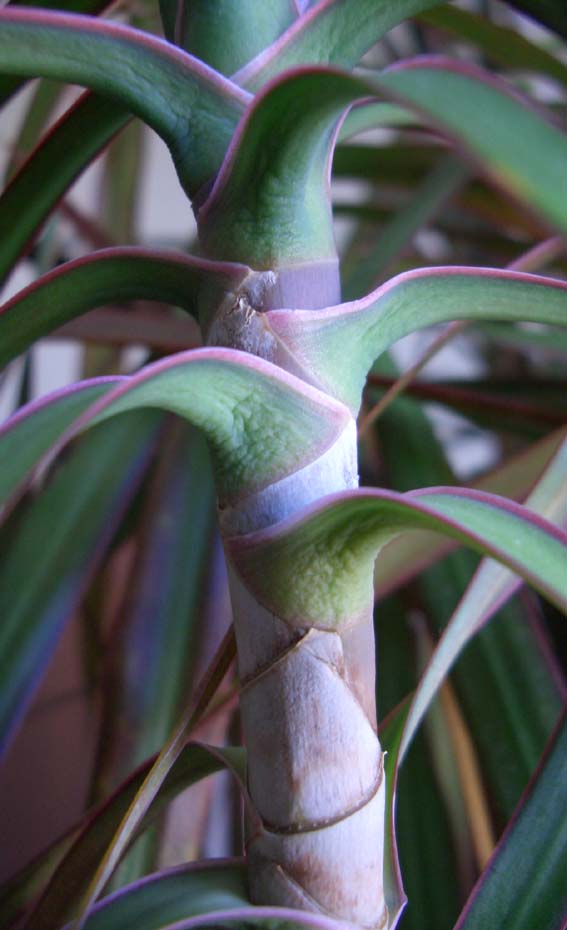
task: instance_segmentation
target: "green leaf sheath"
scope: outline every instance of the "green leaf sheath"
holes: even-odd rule
[[[108,99],[87,92],[61,118],[44,138],[12,180],[0,197],[0,229],[10,229],[10,235],[0,237],[0,283],[4,280],[18,258],[35,236],[48,215],[78,176],[109,142],[130,120],[130,114],[123,107]]]
[[[209,255],[239,262],[245,254],[249,263],[258,268],[272,268],[284,265],[330,260],[336,258],[329,191],[330,156],[337,122],[352,100],[354,92],[343,75],[323,71],[312,74],[307,82],[302,74],[288,77],[277,83],[256,102],[239,128],[210,196],[199,212],[198,220],[202,242]],[[298,110],[295,102],[302,98],[302,107]]]
[[[434,529],[502,562],[532,584],[561,608],[567,608],[567,581],[564,570],[567,535],[528,510],[501,498],[468,490],[434,489],[400,495],[393,492],[362,489],[328,497],[321,504],[304,510],[300,516],[286,520],[272,528],[229,540],[229,550],[244,581],[263,605],[296,626],[315,624],[321,629],[340,630],[349,627],[362,613],[371,596],[374,561],[381,547],[402,531],[421,528]]]
[[[144,407],[158,408],[179,414],[203,430],[213,449],[218,489],[222,499],[234,501],[241,496],[261,489],[314,460],[334,443],[351,418],[345,408],[275,366],[244,353],[220,349],[200,349],[173,356],[149,366],[136,375],[125,379],[90,408],[69,427],[65,438],[117,414]],[[54,424],[49,415],[49,400],[40,406],[40,425],[52,439]],[[33,430],[35,421],[24,408],[15,420],[17,429]],[[3,443],[15,444],[8,423],[0,443],[0,455]],[[45,451],[47,439],[37,437],[36,451]],[[27,455],[24,466],[29,469],[31,462]],[[55,403],[62,403],[59,395]]]
[[[190,196],[214,174],[221,162],[239,117],[249,98],[247,93],[190,55],[146,33],[113,23],[95,21],[75,15],[4,8],[0,11],[0,72],[30,77],[40,76],[81,84],[113,100],[148,123],[168,144],[182,184]]]
[[[268,325],[280,343],[282,360],[289,358],[288,366],[338,397],[354,411],[358,410],[362,389],[373,361],[400,338],[427,326],[456,319],[512,321],[520,320],[567,326],[567,282],[518,272],[453,266],[420,269],[404,273],[392,279],[365,298],[322,311],[316,315],[300,311],[272,311],[267,314]]]
[[[408,17],[437,5],[438,0],[319,0],[277,40],[254,60],[234,75],[234,80],[253,91],[257,91],[262,85],[287,69],[310,64],[331,65],[346,69],[352,69],[362,57],[385,33]]]
[[[25,511],[13,535],[10,548],[0,563],[0,603],[2,618],[0,650],[0,745],[4,749],[22,715],[51,656],[66,622],[85,588],[97,561],[103,554],[142,476],[156,438],[156,414],[143,413],[123,424],[109,424],[81,444],[70,459],[61,467],[43,493]],[[85,481],[87,470],[91,480]]]
[[[265,0],[260,5],[254,0],[240,0],[239,4],[230,0],[218,0],[213,4],[206,0],[160,0],[160,6],[168,40],[172,41],[225,75],[229,75],[237,71],[280,36],[297,18],[297,11],[293,0]]]
[[[561,930],[565,925],[565,889],[567,885],[567,835],[563,828],[564,813],[567,809],[567,779],[565,775],[565,761],[567,757],[567,716],[565,712],[550,742],[541,764],[517,809],[486,869],[476,886],[454,930],[483,930],[487,925],[504,927],[508,930]]]
[[[197,317],[199,294],[203,284],[214,286],[222,298],[227,292],[237,288],[250,271],[243,266],[224,264],[186,257],[183,253],[161,252],[136,247],[106,249],[60,266],[40,278],[0,307],[0,367],[25,350],[36,340],[83,313],[107,303],[118,303],[138,299],[166,302],[184,309]]]
[[[283,75],[257,96],[241,122],[209,196],[198,213],[200,235],[208,253],[214,257],[244,262],[263,268],[319,261],[335,255],[329,197],[329,162],[336,135],[334,130],[346,108],[362,98],[391,100],[418,112],[424,122],[442,133],[493,181],[562,231],[567,229],[567,196],[564,167],[567,156],[567,137],[511,90],[509,86],[472,65],[461,65],[448,59],[416,59],[368,79],[325,68],[303,68]],[[530,140],[526,147],[514,144],[518,136]],[[303,100],[300,112],[293,104],[298,99]]]

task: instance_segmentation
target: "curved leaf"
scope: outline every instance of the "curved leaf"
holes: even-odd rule
[[[144,407],[155,407],[177,413],[202,429],[213,448],[219,491],[223,499],[234,501],[241,495],[260,489],[313,461],[334,443],[351,418],[345,408],[273,365],[241,351],[211,348],[195,350],[175,355],[147,367],[137,374],[125,379],[79,417],[63,436],[63,442],[90,426],[123,412]],[[26,429],[33,429],[35,420],[24,407],[16,421],[16,426],[26,419]],[[53,427],[43,404],[42,425],[52,433]],[[0,444],[11,441],[10,429],[6,428]]]
[[[34,467],[62,433],[94,402],[123,380],[119,377],[106,377],[85,381],[78,385],[62,389],[21,409],[0,427],[0,506],[5,503],[17,486],[26,479]]]
[[[111,98],[145,121],[162,136],[170,148],[182,185],[191,194],[214,173],[221,161],[239,116],[249,99],[246,93],[195,58],[159,39],[133,28],[74,15],[3,7],[0,11],[0,71],[27,77],[42,76],[83,85]]]
[[[266,607],[293,625],[316,624],[319,628],[336,629],[347,625],[364,612],[372,601],[372,580],[374,561],[379,550],[387,541],[405,530],[420,528],[434,529],[502,562],[525,579],[561,608],[567,611],[567,581],[564,570],[567,535],[525,508],[493,495],[463,489],[433,488],[401,494],[382,490],[363,489],[329,496],[322,503],[304,509],[300,515],[286,520],[276,526],[227,541],[229,550],[244,581]]]
[[[267,324],[280,342],[280,361],[346,402],[353,411],[357,411],[367,373],[375,359],[401,337],[427,326],[455,319],[513,321],[521,320],[559,325],[567,325],[567,283],[541,276],[511,271],[449,266],[419,269],[400,274],[364,298],[313,314],[302,311],[273,310],[267,314]]]
[[[106,303],[143,299],[171,303],[197,316],[199,292],[202,284],[210,282],[223,293],[237,288],[249,272],[247,267],[210,262],[181,254],[133,247],[105,249],[59,266],[41,277],[0,307],[0,367],[26,349],[36,340],[83,313]]]
[[[565,889],[567,885],[567,833],[558,819],[567,808],[567,779],[565,775],[565,761],[567,757],[567,713],[564,713],[543,757],[541,764],[508,826],[485,871],[479,880],[454,930],[483,930],[487,925],[504,927],[508,930],[564,930],[566,915]]]
[[[211,864],[192,864],[165,871],[142,880],[117,892],[105,899],[95,908],[85,924],[86,930],[122,930],[129,925],[137,930],[157,930],[189,916],[223,908],[240,907],[248,905],[245,868],[242,862],[221,861]]]
[[[203,241],[210,254],[266,268],[326,260],[335,256],[328,180],[329,162],[339,116],[357,99],[383,97],[417,110],[431,124],[463,149],[491,179],[561,229],[567,229],[567,196],[563,196],[564,166],[567,155],[567,138],[526,101],[514,94],[505,83],[472,66],[459,65],[449,59],[413,59],[376,77],[362,79],[333,69],[307,68],[289,72],[268,86],[249,109],[240,124],[208,198],[197,217]],[[529,139],[529,146],[515,145],[517,137]],[[299,113],[294,101],[303,101]]]
[[[305,64],[333,65],[350,70],[374,44],[390,29],[417,13],[436,5],[440,0],[397,0],[396,4],[388,0],[320,0],[305,13],[271,46],[233,76],[235,81],[255,91],[272,78],[288,69]]]
[[[131,116],[122,106],[87,92],[55,124],[14,177],[0,198],[0,229],[10,229],[10,235],[0,238],[0,283],[4,278],[65,192],[77,177],[108,143],[130,120]]]

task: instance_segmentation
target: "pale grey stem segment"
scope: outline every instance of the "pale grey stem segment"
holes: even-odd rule
[[[288,624],[256,601],[232,567],[230,571],[231,598],[237,639],[239,672],[242,684],[241,709],[248,760],[248,789],[255,814],[247,824],[247,851],[251,897],[255,903],[294,907],[317,912],[345,921],[358,930],[382,930],[389,922],[383,892],[383,864],[385,785],[382,753],[376,730],[374,639],[371,602],[366,612],[336,632]],[[334,444],[318,460],[220,513],[221,530],[225,538],[268,527],[328,494],[358,486],[356,426],[352,418]],[[238,295],[230,295],[211,320],[209,342],[240,348],[271,360],[274,350],[262,321],[262,311],[273,305],[274,283],[267,272]],[[291,283],[286,280],[280,289],[288,291]]]

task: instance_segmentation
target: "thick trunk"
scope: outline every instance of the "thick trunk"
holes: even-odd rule
[[[248,756],[248,788],[257,817],[249,818],[247,844],[251,896],[256,903],[303,908],[341,919],[361,928],[384,928],[387,922],[382,880],[385,788],[381,750],[376,731],[374,642],[371,605],[345,629],[334,632],[288,624],[258,604],[232,568],[231,589],[242,688],[241,709]],[[352,420],[332,448],[317,461],[219,514],[223,536],[234,536],[271,525],[329,493],[357,486],[356,424]],[[210,339],[270,357],[271,347],[262,336],[261,311],[282,302],[282,292],[294,293],[296,288],[290,273],[277,291],[268,276],[267,285],[230,299],[218,313],[210,328]],[[317,289],[317,276],[302,270],[302,285],[309,284],[301,305],[313,309],[338,298],[336,277]],[[254,297],[262,291],[262,306]]]

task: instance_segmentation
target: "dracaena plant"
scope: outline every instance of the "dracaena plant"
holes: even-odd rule
[[[500,394],[489,378],[470,390],[413,380],[425,357],[399,382],[389,351],[399,339],[436,324],[450,324],[438,344],[472,321],[489,371],[502,355],[517,361],[527,345],[562,358],[567,302],[563,237],[567,231],[567,143],[558,109],[567,92],[562,0],[499,7],[497,20],[432,0],[244,0],[161,0],[162,39],[151,30],[157,11],[138,9],[126,25],[96,0],[70,0],[62,10],[11,2],[0,9],[0,93],[7,102],[29,78],[41,78],[18,145],[36,144],[24,162],[15,151],[0,204],[0,273],[3,279],[30,249],[73,181],[103,151],[117,201],[94,224],[67,207],[67,218],[93,242],[122,241],[50,268],[35,249],[40,274],[0,308],[0,360],[5,365],[60,328],[108,347],[85,357],[103,373],[21,406],[0,431],[1,546],[0,731],[8,748],[68,618],[86,599],[91,617],[110,597],[117,553],[128,540],[135,550],[109,648],[95,650],[108,690],[92,794],[100,805],[0,889],[4,926],[55,930],[72,920],[75,928],[246,926],[340,928],[448,927],[559,930],[566,918],[565,753],[565,674],[549,647],[541,608],[511,600],[524,580],[560,612],[567,607],[565,402],[551,370],[543,403],[532,374]],[[245,820],[244,858],[156,872],[161,839],[147,828],[182,789],[227,766],[241,787]],[[164,139],[197,223],[198,243],[189,252],[128,244],[141,120]],[[164,413],[189,421],[208,441],[234,623],[179,724],[170,732],[189,666],[199,579],[212,563],[218,587],[218,551],[210,546],[211,467],[194,434]],[[469,488],[457,485],[429,422],[402,387],[475,417],[518,453]],[[336,248],[332,173],[378,183],[367,201],[334,202],[350,221],[351,238]],[[229,694],[221,690],[235,651],[244,750],[224,745]],[[426,265],[414,235],[438,215],[448,263]],[[45,133],[62,81],[87,89]],[[144,343],[153,355],[142,369],[123,375],[121,345]],[[508,624],[485,630],[450,686],[447,675],[469,639],[508,609]],[[402,58],[388,30],[405,23],[405,41],[430,54]],[[217,749],[188,739],[205,720],[217,721]],[[508,827],[473,891],[487,845],[508,820]],[[119,308],[125,301],[158,302],[157,314]],[[464,550],[440,561],[457,543],[484,557],[476,570]],[[171,307],[185,310],[199,322],[200,338]],[[517,10],[538,17],[546,31],[528,29]],[[357,423],[359,428],[366,487],[359,487]],[[399,830],[394,816],[398,770],[401,780]],[[401,764],[425,716],[409,758],[407,785]],[[410,595],[392,594],[411,580]],[[365,146],[351,141],[370,129]],[[525,699],[524,720],[512,712]],[[416,646],[421,676],[412,673]]]

